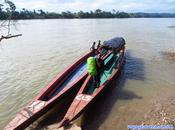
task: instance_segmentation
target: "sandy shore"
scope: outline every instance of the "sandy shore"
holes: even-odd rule
[[[175,126],[175,96],[172,92],[172,95],[167,95],[169,96],[163,95],[162,96],[162,97],[158,99],[155,99],[154,103],[152,105],[152,109],[145,114],[144,119],[142,122],[143,125],[165,125],[170,124]]]

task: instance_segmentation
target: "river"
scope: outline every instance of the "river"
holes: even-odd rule
[[[88,51],[93,42],[99,40],[103,41],[118,36],[124,37],[126,41],[126,62],[121,75],[118,80],[116,79],[111,87],[100,99],[95,105],[86,112],[91,114],[85,114],[86,118],[83,125],[83,128],[89,130],[105,130],[107,129],[114,130],[118,129],[125,130],[128,125],[136,124],[140,125],[141,122],[146,119],[146,113],[148,113],[155,103],[159,102],[161,105],[165,96],[167,100],[175,94],[175,62],[170,61],[162,55],[162,52],[175,49],[175,28],[170,27],[175,25],[175,18],[143,18],[137,19],[131,18],[129,19],[75,19],[41,20],[20,20],[16,22],[16,26],[12,28],[12,33],[22,33],[23,37],[14,38],[2,41],[0,51],[0,130],[20,111],[22,107],[26,105],[41,89],[49,84],[55,76],[79,57]]]

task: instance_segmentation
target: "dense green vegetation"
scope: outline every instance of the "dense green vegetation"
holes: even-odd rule
[[[133,18],[148,17],[146,18],[153,17],[175,17],[175,14],[163,13],[130,13],[122,12],[116,11],[118,12],[112,11],[113,12],[105,11],[101,11],[103,10],[98,9],[94,11],[87,12],[79,11],[80,12],[73,13],[69,11],[64,12],[60,13],[50,12],[46,12],[42,10],[40,10],[34,11],[36,10],[30,11],[26,9],[22,9],[21,11],[13,11],[11,17],[13,19],[47,19],[70,18]],[[7,11],[1,9],[3,8],[0,8],[0,19],[7,19],[9,17],[10,13]]]
[[[86,12],[81,11],[74,13],[73,13],[69,11],[64,12],[60,13],[50,12],[46,12],[42,10],[35,10],[31,11],[24,9],[20,10],[22,11],[13,11],[12,14],[12,19],[44,19],[61,18],[129,18],[130,16],[130,14],[123,12],[111,12],[103,11],[99,9],[95,10],[96,11]],[[1,7],[0,10],[0,19],[6,19],[10,16],[9,15],[8,11],[4,10],[3,11]]]

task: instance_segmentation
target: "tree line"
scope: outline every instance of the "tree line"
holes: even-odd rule
[[[46,12],[42,10],[37,10],[30,11],[26,9],[22,9],[21,11],[13,11],[11,15],[11,19],[44,19],[67,18],[129,18],[130,16],[131,15],[125,12],[115,12],[103,11],[100,9],[96,9],[95,11],[85,12],[81,11],[73,13],[69,11],[62,12],[60,13],[50,12]],[[0,19],[6,19],[10,16],[9,15],[8,11],[2,9],[0,5]]]
[[[21,11],[13,11],[11,14],[11,19],[54,19],[69,18],[67,19],[76,18],[142,18],[147,17],[145,18],[160,17],[175,17],[175,14],[167,13],[130,13],[115,11],[114,10],[110,12],[111,11],[103,11],[100,9],[96,9],[95,11],[85,12],[81,11],[73,13],[69,11],[59,13],[51,12],[46,12],[42,10],[37,10],[30,11],[26,9],[22,9]],[[5,10],[2,10],[1,5],[0,8],[0,18],[1,20],[6,19],[10,16],[9,12]]]

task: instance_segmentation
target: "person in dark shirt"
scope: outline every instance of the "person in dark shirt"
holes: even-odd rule
[[[98,43],[97,48],[98,50],[101,46],[101,41],[99,40]]]
[[[91,51],[95,51],[96,50],[95,47],[96,42],[93,42],[93,44],[91,48],[90,49]]]
[[[101,75],[104,67],[104,62],[101,57],[103,56],[100,54],[96,57],[96,67],[97,73],[94,77],[94,83],[95,81],[94,87],[99,87],[100,85],[101,80],[100,82]]]

